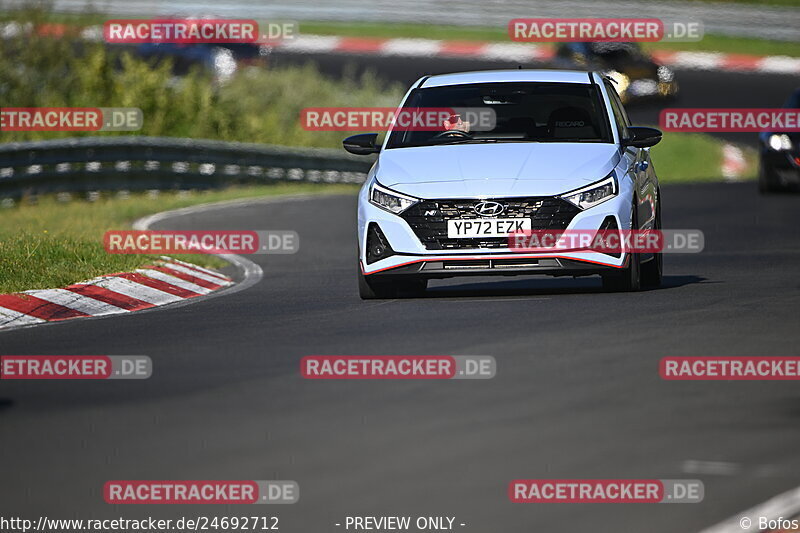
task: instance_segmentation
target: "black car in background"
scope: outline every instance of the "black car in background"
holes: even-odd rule
[[[247,66],[266,66],[266,58],[269,52],[269,47],[259,41],[252,43],[143,43],[136,45],[133,50],[134,54],[155,64],[168,59],[171,63],[174,74],[179,76],[184,75],[194,68],[199,68],[212,74],[215,81],[223,83],[229,79],[239,70]],[[207,15],[188,16],[176,15],[168,18],[176,20],[212,20],[226,18],[221,16]]]
[[[593,70],[602,72],[615,82],[617,91],[624,103],[675,98],[679,90],[674,71],[667,67],[658,63],[640,48],[638,44],[627,42],[568,42],[559,44],[554,61],[555,66],[560,68]]]
[[[759,136],[760,141],[759,190],[763,193],[774,192],[800,186],[800,132],[762,132]],[[792,93],[783,106],[784,109],[800,109],[800,87]]]
[[[254,43],[212,44],[144,43],[136,46],[134,50],[135,54],[145,59],[156,63],[168,59],[172,62],[173,68],[176,75],[184,75],[194,66],[211,72],[217,81],[223,82],[229,79],[236,71],[245,66],[266,66],[266,55],[264,46]]]

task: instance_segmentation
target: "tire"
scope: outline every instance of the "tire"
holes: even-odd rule
[[[391,287],[374,281],[369,281],[365,275],[359,271],[358,274],[358,283],[359,295],[362,300],[393,298]]]
[[[758,178],[759,192],[762,194],[766,194],[778,192],[782,189],[781,188],[775,175],[764,163],[764,162],[760,160]]]
[[[362,300],[381,299],[390,299],[406,297],[413,297],[423,295],[427,287],[427,279],[417,278],[405,280],[373,280],[363,274],[359,267],[358,276],[358,281],[359,295]]]
[[[639,253],[629,253],[627,263],[629,264],[619,272],[610,273],[602,275],[602,281],[603,289],[609,292],[632,292],[639,291],[641,287],[641,262]],[[632,209],[631,221],[630,225],[631,229],[637,229],[638,221],[635,202]]]
[[[635,292],[640,290],[641,286],[641,271],[640,254],[630,254],[628,265],[621,273],[609,274],[602,275],[603,289],[609,292]]]
[[[663,254],[659,252],[654,254],[654,257],[641,265],[641,285],[648,287],[657,287],[661,286],[663,277]],[[654,227],[655,230],[662,230],[661,217],[661,197],[659,192],[659,197],[655,222]]]

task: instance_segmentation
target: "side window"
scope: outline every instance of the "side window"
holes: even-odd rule
[[[610,82],[604,81],[605,86],[608,93],[612,109],[618,128],[620,138],[624,138],[628,136],[627,127],[631,125],[630,121],[618,95],[616,90]]]

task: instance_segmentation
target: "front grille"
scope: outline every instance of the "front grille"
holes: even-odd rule
[[[487,237],[451,239],[447,236],[447,220],[482,218],[473,209],[476,203],[484,199],[426,200],[411,207],[400,215],[409,225],[426,249],[433,250],[475,248],[508,248],[508,237]],[[504,211],[496,218],[532,218],[532,230],[564,230],[580,210],[572,204],[560,198],[545,197],[485,199],[498,202],[504,206]]]

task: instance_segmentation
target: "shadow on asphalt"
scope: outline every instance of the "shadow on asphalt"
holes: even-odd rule
[[[577,279],[556,279],[552,278],[480,281],[465,283],[461,280],[459,284],[431,286],[421,298],[444,298],[522,296],[539,296],[573,294],[605,293],[599,277],[589,277]],[[700,276],[690,275],[677,275],[675,276],[664,276],[661,287],[643,289],[644,292],[658,291],[676,288],[699,283],[717,283]]]
[[[0,398],[0,412],[1,412],[13,406],[14,403],[13,400],[6,398]]]
[[[681,287],[688,285],[701,283],[706,284],[710,284],[723,283],[720,281],[711,281],[704,277],[692,275],[680,275],[676,276],[664,276],[662,280],[662,285],[657,288],[648,288],[647,291],[658,290]]]

